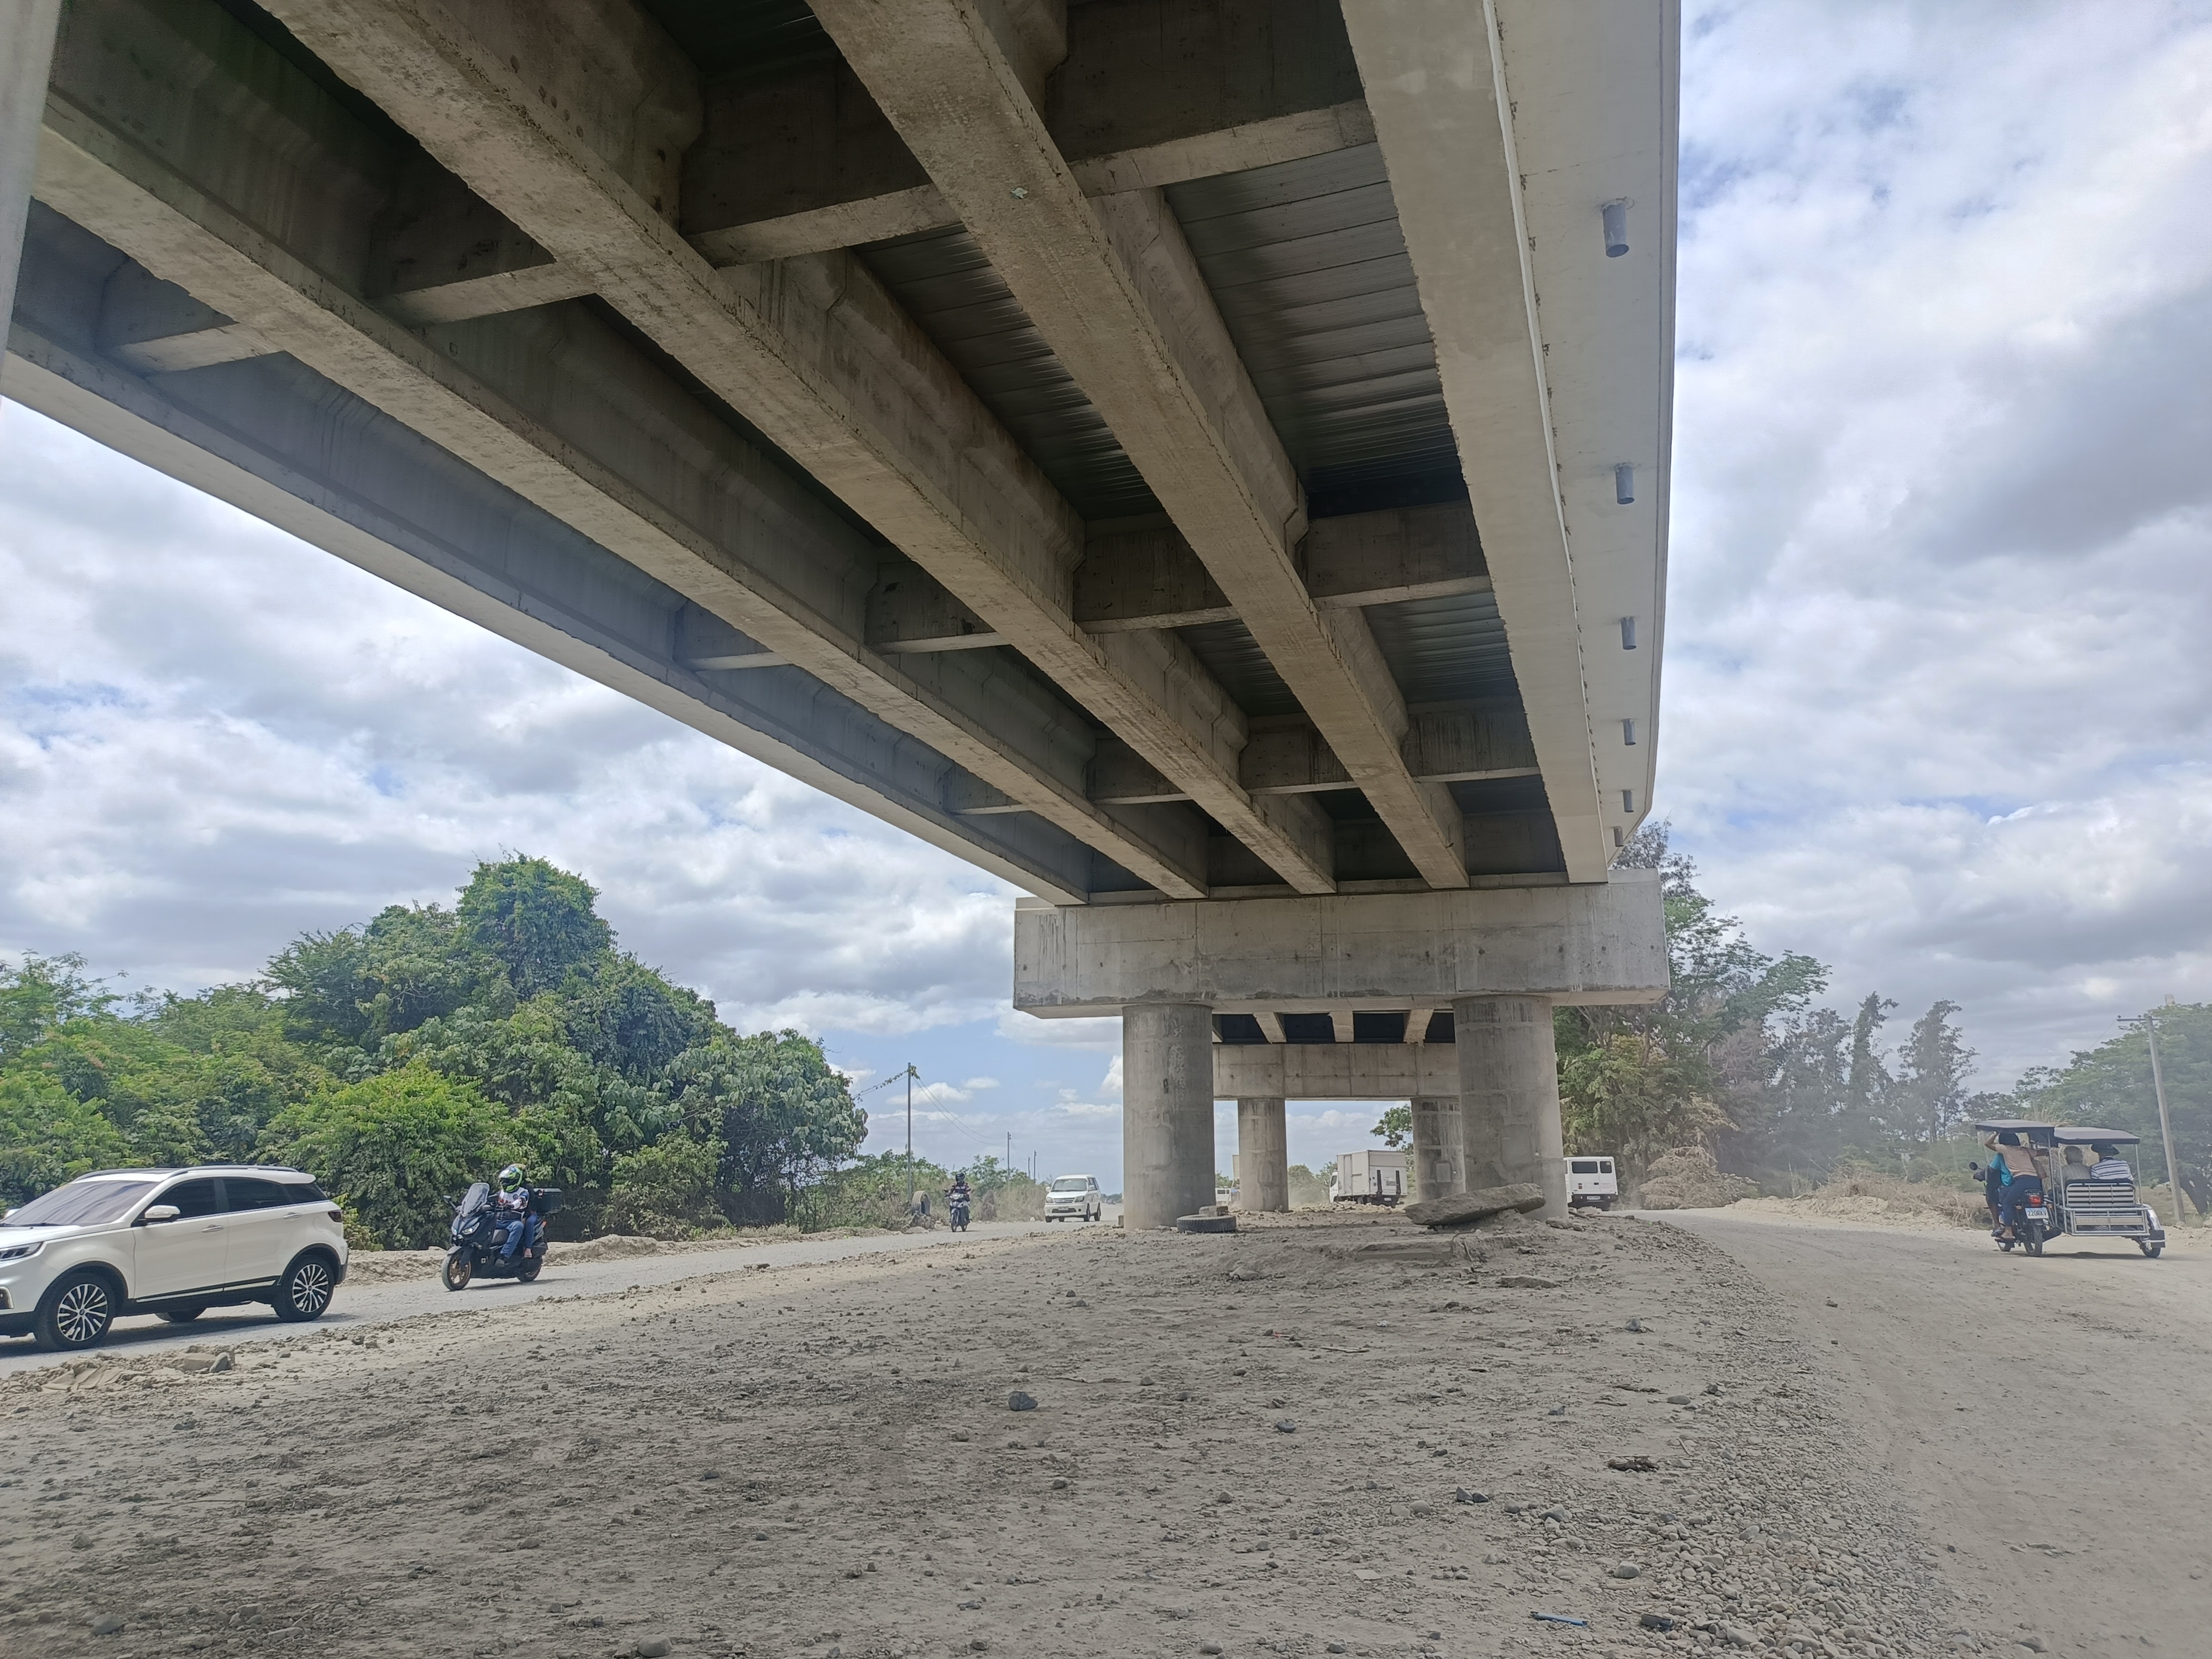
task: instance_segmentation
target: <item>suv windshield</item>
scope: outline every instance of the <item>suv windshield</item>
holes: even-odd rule
[[[1080,1192],[1087,1190],[1087,1182],[1084,1178],[1060,1178],[1053,1183],[1051,1190],[1054,1192]]]
[[[49,1192],[5,1217],[5,1224],[18,1227],[97,1224],[119,1219],[158,1184],[156,1180],[81,1179]]]

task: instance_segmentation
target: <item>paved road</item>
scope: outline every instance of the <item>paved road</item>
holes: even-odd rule
[[[447,1292],[435,1277],[386,1284],[350,1284],[342,1286],[331,1310],[319,1324],[301,1326],[280,1323],[265,1308],[215,1309],[187,1327],[173,1327],[150,1316],[119,1322],[103,1351],[129,1355],[195,1343],[230,1344],[307,1336],[323,1328],[411,1317],[469,1306],[514,1304],[553,1297],[595,1296],[619,1292],[635,1285],[652,1286],[763,1263],[782,1266],[826,1262],[859,1255],[961,1244],[969,1241],[1061,1231],[1042,1223],[978,1223],[963,1236],[945,1232],[820,1239],[570,1264],[554,1260],[532,1285],[509,1279],[481,1279],[459,1293]],[[74,1358],[40,1352],[27,1338],[0,1340],[0,1375]],[[1104,1225],[1118,1218],[1118,1206],[1109,1206]]]
[[[1726,1249],[1785,1299],[1856,1396],[1856,1421],[1921,1514],[1973,1628],[2042,1637],[2051,1653],[2088,1655],[2203,1652],[2212,1622],[2212,1578],[2202,1534],[2203,1494],[2212,1488],[2212,1243],[2179,1233],[2162,1261],[2144,1261],[2131,1246],[2055,1247],[2040,1261],[1998,1252],[1982,1232],[1929,1233],[1684,1212],[1664,1216]]]

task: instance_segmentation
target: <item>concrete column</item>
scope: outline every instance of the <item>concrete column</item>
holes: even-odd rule
[[[1421,1200],[1451,1195],[1466,1190],[1464,1138],[1460,1099],[1455,1097],[1414,1097],[1411,1102],[1415,1196]]]
[[[1289,1210],[1285,1102],[1280,1097],[1238,1098],[1237,1103],[1239,1171],[1238,1209],[1246,1211],[1280,1212]]]
[[[1133,1229],[1172,1227],[1176,1220],[1216,1201],[1211,1008],[1192,1004],[1140,1004],[1123,1008],[1124,1226]]]
[[[23,235],[37,159],[39,137],[55,40],[61,0],[11,0],[0,9],[0,326],[10,320]]]
[[[1546,1194],[1546,1216],[1566,1214],[1565,1172],[1552,1009],[1547,998],[1502,996],[1459,999],[1453,1003],[1459,1065],[1465,1153],[1463,1178],[1468,1190],[1522,1182],[1540,1185]]]

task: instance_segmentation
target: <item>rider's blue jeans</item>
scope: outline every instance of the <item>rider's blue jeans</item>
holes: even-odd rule
[[[513,1259],[526,1244],[535,1227],[535,1218],[526,1213],[509,1221],[507,1224],[507,1237],[501,1249],[501,1259]]]
[[[2014,1225],[2021,1218],[2020,1212],[2030,1204],[2040,1206],[2045,1202],[2043,1183],[2038,1176],[2016,1176],[2003,1189],[2002,1219],[2006,1226]]]

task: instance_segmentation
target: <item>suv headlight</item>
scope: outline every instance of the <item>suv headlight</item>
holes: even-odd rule
[[[33,1256],[43,1249],[46,1241],[40,1240],[28,1243],[13,1246],[0,1250],[0,1262],[14,1261]]]

